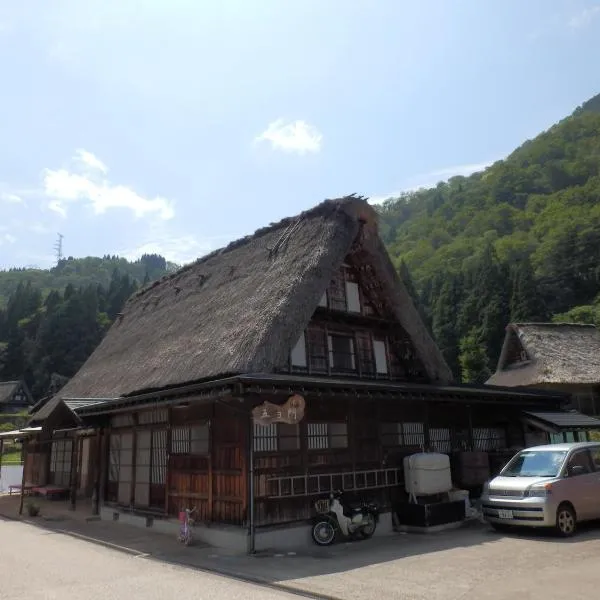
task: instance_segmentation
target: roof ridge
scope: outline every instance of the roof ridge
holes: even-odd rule
[[[258,229],[253,233],[234,240],[225,246],[209,253],[182,267],[175,272],[164,276],[142,288],[133,294],[129,300],[138,299],[159,285],[169,281],[203,263],[214,257],[221,255],[239,248],[249,243],[253,240],[261,237],[284,226],[291,227],[295,223],[297,224],[306,218],[319,215],[329,210],[333,213],[343,207],[350,205],[354,202],[363,202],[368,205],[366,197],[353,194],[335,199],[326,199],[319,204],[296,215],[284,218],[278,221]]]

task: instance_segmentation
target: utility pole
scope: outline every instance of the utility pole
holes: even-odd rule
[[[62,241],[64,237],[62,233],[58,233],[58,238],[54,246],[54,250],[55,250],[57,261],[57,265],[61,261],[63,257],[62,248]]]

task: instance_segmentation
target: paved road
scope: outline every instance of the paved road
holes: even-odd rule
[[[66,522],[47,523],[54,531],[24,523],[0,520],[0,600],[17,600],[101,598],[105,600],[169,599],[286,600],[299,597],[282,590],[257,585],[197,570],[210,568],[293,588],[307,595],[353,600],[464,600],[471,597],[480,600],[588,600],[598,597],[600,588],[600,526],[588,527],[572,540],[561,540],[550,535],[527,533],[502,536],[480,526],[430,535],[396,535],[357,543],[336,545],[329,549],[310,548],[293,554],[265,553],[255,557],[229,555],[207,547],[182,547],[170,537],[110,522],[97,522],[75,526]],[[69,526],[72,535],[85,535],[133,549],[137,556],[59,533],[58,528]],[[190,568],[172,565],[186,563]]]
[[[299,596],[282,591],[265,588],[214,575],[129,555],[55,532],[48,531],[23,523],[0,520],[0,599],[5,600],[77,600],[88,599],[117,600],[171,600],[211,600],[288,600]]]

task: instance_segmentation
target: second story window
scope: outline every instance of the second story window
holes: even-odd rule
[[[354,341],[351,337],[345,335],[331,334],[328,336],[329,356],[329,365],[333,371],[356,371],[356,363]]]

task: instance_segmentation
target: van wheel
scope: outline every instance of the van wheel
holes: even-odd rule
[[[555,528],[558,534],[562,537],[569,537],[575,534],[577,526],[577,521],[576,514],[573,508],[570,504],[565,503],[558,506],[556,517],[556,524]]]

